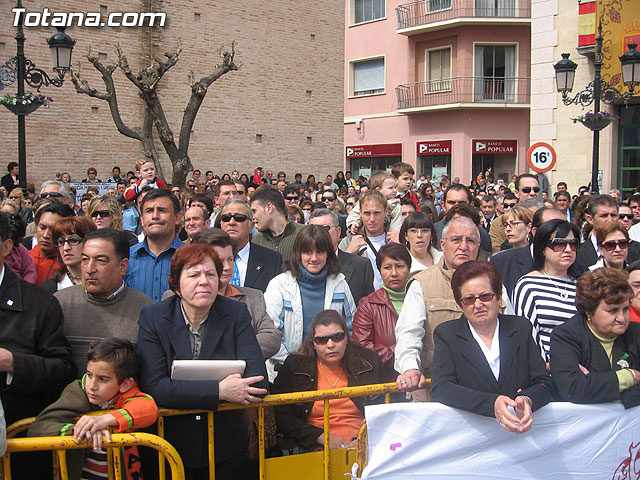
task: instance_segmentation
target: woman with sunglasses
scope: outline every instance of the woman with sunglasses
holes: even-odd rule
[[[123,231],[123,216],[122,207],[115,197],[104,195],[98,195],[90,200],[87,206],[87,217],[91,219],[97,229],[110,229]],[[125,231],[128,235],[129,240],[131,247],[139,242],[137,237],[133,232]]]
[[[600,252],[600,257],[597,262],[588,269],[592,271],[604,267],[615,268],[613,269],[624,270],[627,266],[627,259],[629,251],[629,235],[626,227],[621,222],[606,222],[595,229],[595,234]]]
[[[273,385],[272,393],[286,393],[316,390],[325,390],[382,383],[389,379],[376,353],[356,345],[349,339],[346,319],[335,310],[322,310],[313,318],[307,335],[299,350],[287,357]],[[278,406],[275,409],[278,432],[294,439],[300,448],[305,451],[322,450],[325,440],[323,430],[323,401]],[[355,439],[364,420],[364,397],[329,400],[330,415],[329,445],[331,449],[347,448],[355,445]]]
[[[86,234],[97,229],[94,224],[87,216],[76,216],[63,218],[57,221],[52,228],[52,240],[58,251],[57,260],[60,266],[53,272],[53,276],[39,286],[50,293],[55,293],[56,291],[82,283],[82,275],[81,264],[82,258],[83,240]]]
[[[513,298],[515,314],[526,318],[532,323],[536,340],[541,349],[543,357],[548,361],[551,332],[556,327],[574,316],[577,312],[575,304],[576,281],[568,271],[576,259],[580,233],[576,226],[564,220],[555,219],[542,224],[537,230],[533,244],[533,270],[519,279],[514,289]]]
[[[523,433],[529,430],[533,423],[532,412],[547,404],[551,398],[553,382],[547,372],[538,347],[532,338],[532,326],[525,318],[501,314],[502,278],[497,266],[489,262],[469,261],[457,268],[451,279],[452,295],[464,314],[459,318],[439,325],[434,332],[434,350],[432,372],[432,399],[446,405],[496,419],[502,428],[513,433]]]
[[[399,240],[400,244],[405,245],[411,256],[410,272],[410,276],[431,266],[439,261],[443,254],[434,247],[437,242],[437,234],[435,228],[428,215],[422,212],[411,212],[405,219],[402,224],[399,234]]]
[[[271,382],[288,354],[299,349],[303,340],[309,333],[312,320],[319,311],[327,309],[335,310],[346,317],[349,330],[356,310],[356,306],[349,287],[344,276],[340,271],[340,265],[329,233],[323,226],[309,225],[301,229],[294,240],[291,258],[284,265],[283,272],[270,281],[265,292],[267,312],[282,333],[283,339],[279,352],[267,361],[267,368]]]

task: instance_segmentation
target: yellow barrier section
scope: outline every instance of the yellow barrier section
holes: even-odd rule
[[[385,403],[389,403],[391,393],[399,392],[396,383],[377,384],[318,391],[311,391],[266,395],[261,403],[246,405],[220,402],[217,411],[235,410],[251,408],[258,408],[259,429],[259,456],[260,480],[285,480],[290,477],[285,475],[284,468],[291,469],[291,478],[300,478],[300,472],[304,472],[304,478],[313,478],[312,462],[323,466],[320,471],[323,479],[344,478],[344,473],[350,472],[350,465],[357,460],[360,466],[359,474],[366,463],[366,426],[359,438],[359,446],[351,449],[329,450],[329,400],[333,399],[377,395],[385,395]],[[306,403],[324,400],[324,436],[325,442],[323,451],[289,456],[266,459],[264,449],[265,442],[264,421],[264,407],[268,407],[296,403]],[[205,410],[179,410],[158,408],[158,435],[164,437],[164,424],[163,417],[190,414],[208,414],[208,432],[209,466],[215,465],[213,430],[213,412]],[[159,480],[165,480],[164,465],[161,465]],[[215,468],[210,468],[209,479],[215,480]],[[427,379],[427,390],[430,386],[430,379]],[[360,442],[365,442],[365,447],[360,446]],[[333,463],[340,461],[333,469]]]
[[[128,434],[112,434],[112,441],[102,443],[106,447],[121,447],[133,445],[149,447],[157,450],[170,465],[172,480],[184,480],[184,469],[182,461],[174,447],[165,440],[155,435],[144,433],[132,433]],[[71,437],[56,436],[58,437],[11,438],[7,440],[7,453],[3,456],[4,480],[11,480],[10,459],[10,454],[20,452],[54,450],[83,449],[88,447],[87,442],[80,442]],[[66,463],[63,459],[60,465],[60,472],[63,479],[67,479]],[[120,464],[119,458],[116,464]],[[119,472],[117,478],[121,478]]]

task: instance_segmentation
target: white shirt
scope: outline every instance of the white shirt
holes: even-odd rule
[[[495,378],[498,380],[500,372],[500,358],[499,335],[499,321],[498,319],[491,343],[491,348],[488,348],[487,346],[475,330],[470,322],[468,322],[472,335],[480,347]]]
[[[374,273],[374,291],[382,288],[383,284],[381,276],[376,264],[376,255],[368,245],[365,252],[370,262],[371,262]],[[381,235],[376,237],[369,236],[368,239],[375,248],[377,252],[379,249],[386,244],[386,232]]]
[[[395,371],[402,373],[412,369],[420,370],[420,359],[425,331],[424,325],[427,320],[427,312],[423,293],[419,282],[415,281],[409,285],[395,329],[396,338],[395,357]],[[514,309],[510,301],[506,289],[502,286],[502,298],[506,305],[502,313],[509,314],[514,314]]]
[[[247,242],[245,246],[236,254],[235,259],[235,265],[237,266],[240,285],[243,287],[245,283],[247,269],[248,267],[248,261],[250,253],[250,242]]]
[[[638,241],[640,241],[640,223],[638,223],[634,225],[628,230],[628,232],[631,240]]]

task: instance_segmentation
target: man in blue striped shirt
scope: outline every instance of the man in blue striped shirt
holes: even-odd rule
[[[144,293],[156,303],[161,301],[163,293],[169,289],[168,282],[168,277],[171,261],[176,249],[183,245],[177,234],[177,229],[181,223],[181,208],[178,199],[169,190],[155,189],[147,193],[140,205],[142,227],[145,235],[145,240],[131,247],[129,264],[125,278],[125,282],[128,286]]]

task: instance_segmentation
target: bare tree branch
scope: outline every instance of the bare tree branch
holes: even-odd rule
[[[119,110],[115,88],[112,75],[118,65],[111,65],[105,66],[100,62],[98,58],[89,52],[86,59],[101,73],[103,81],[106,87],[106,93],[97,91],[95,88],[90,87],[87,81],[81,77],[79,72],[72,72],[72,81],[78,93],[82,93],[92,97],[101,99],[107,101],[115,124],[119,132],[128,137],[141,140],[141,133],[127,126],[122,119]]]
[[[222,64],[216,66],[215,70],[210,74],[195,82],[193,72],[190,76],[190,82],[192,93],[184,112],[180,133],[179,150],[183,155],[187,155],[192,131],[195,119],[210,85],[219,78],[230,71],[238,70],[239,66],[234,63],[235,51],[235,42],[231,43],[231,52],[226,51],[221,52]]]

